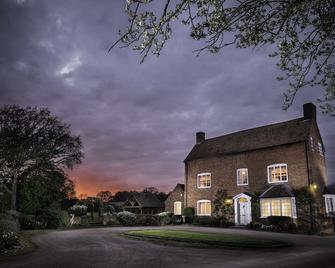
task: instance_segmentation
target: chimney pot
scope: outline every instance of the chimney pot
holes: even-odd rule
[[[307,103],[303,105],[303,111],[305,120],[306,119],[312,119],[316,120],[316,106],[312,103]]]
[[[196,135],[196,143],[199,144],[205,141],[205,133],[203,132],[197,132]]]

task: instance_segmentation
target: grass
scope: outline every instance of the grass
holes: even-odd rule
[[[147,239],[155,241],[176,242],[187,243],[191,245],[194,244],[220,246],[224,247],[239,248],[275,248],[292,246],[290,242],[274,240],[266,239],[262,239],[239,235],[224,234],[210,233],[189,231],[171,230],[161,229],[159,230],[140,230],[125,232],[123,235],[133,238]]]

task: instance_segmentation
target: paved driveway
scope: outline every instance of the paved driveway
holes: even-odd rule
[[[291,248],[270,250],[253,250],[200,248],[165,246],[145,241],[130,240],[117,236],[121,232],[132,229],[143,229],[145,228],[120,227],[57,231],[37,235],[32,239],[40,247],[32,253],[9,260],[0,263],[0,267],[16,267],[35,268],[44,267],[48,268],[55,267],[119,267],[123,268],[132,267],[238,267],[265,267],[269,268],[292,267],[335,267],[335,236],[322,237],[318,236],[296,235],[252,231],[236,229],[227,229],[185,226],[168,227],[172,229],[192,230],[225,233],[236,233],[263,238],[269,238],[286,240],[294,242],[296,246]]]

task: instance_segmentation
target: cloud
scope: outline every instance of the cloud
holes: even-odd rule
[[[282,94],[286,84],[274,80],[278,73],[275,59],[267,57],[271,49],[263,48],[259,50],[227,48],[220,55],[204,55],[197,57],[191,52],[200,45],[189,39],[185,27],[178,24],[173,36],[160,57],[149,57],[143,64],[139,64],[139,55],[128,49],[114,49],[111,53],[107,53],[109,46],[117,37],[117,29],[126,27],[127,19],[123,12],[123,1],[69,1],[26,1],[21,6],[8,0],[0,2],[0,39],[5,41],[1,42],[0,59],[0,105],[12,104],[46,106],[64,121],[71,124],[73,132],[80,135],[83,139],[86,158],[81,166],[70,173],[76,180],[79,191],[94,195],[99,189],[137,189],[147,186],[155,186],[169,192],[176,183],[183,181],[183,160],[194,144],[196,131],[203,130],[210,137],[302,116],[302,103],[316,100],[315,90],[306,90],[299,93],[293,107],[286,112],[281,109]],[[319,114],[319,125],[327,150],[329,177],[335,179],[335,148],[334,119]]]

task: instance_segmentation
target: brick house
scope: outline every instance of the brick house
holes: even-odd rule
[[[258,218],[266,218],[270,216],[288,216],[296,220],[302,213],[296,199],[295,191],[304,188],[308,190],[310,200],[308,209],[309,217],[334,211],[335,195],[330,194],[324,195],[324,190],[327,184],[327,177],[325,163],[325,150],[316,120],[316,107],[311,103],[303,105],[303,117],[288,121],[245,130],[209,139],[205,139],[205,133],[199,131],[196,135],[196,143],[184,161],[185,165],[185,185],[183,194],[180,187],[173,190],[166,206],[166,211],[173,211],[172,202],[180,202],[180,195],[185,194],[181,207],[194,207],[196,216],[212,216],[214,207],[213,203],[219,190],[225,190],[230,199],[234,211],[231,221],[238,225],[245,225]]]
[[[184,199],[185,185],[183,184],[177,184],[176,186],[171,193],[170,192],[165,202],[165,210],[174,213],[174,215],[182,215],[182,209],[184,208],[183,203],[184,205]]]

